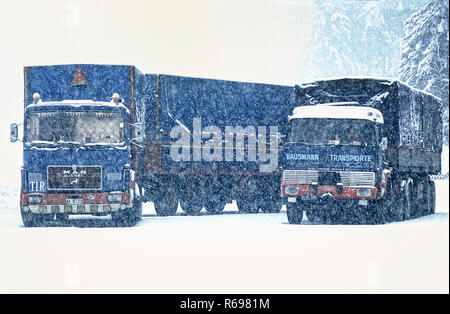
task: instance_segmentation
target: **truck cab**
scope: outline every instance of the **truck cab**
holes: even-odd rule
[[[355,102],[339,102],[297,107],[288,119],[288,132],[284,152],[281,192],[287,206],[289,221],[298,222],[305,209],[310,220],[331,215],[333,211],[356,208],[360,211],[366,210],[371,202],[377,199],[377,180],[380,176],[383,162],[383,152],[386,148],[386,139],[383,135],[383,115],[377,109],[361,106]],[[335,215],[344,215],[341,211]]]
[[[301,223],[304,210],[309,221],[331,223],[383,223],[389,221],[400,221],[435,213],[436,191],[432,176],[441,172],[442,133],[442,101],[432,94],[413,88],[397,79],[361,77],[344,77],[324,79],[295,85],[295,108],[288,120],[287,142],[283,150],[281,196],[286,204],[289,223]]]
[[[139,190],[136,186],[134,172],[131,168],[132,158],[131,148],[133,139],[130,126],[130,111],[126,106],[91,100],[64,100],[27,105],[24,111],[23,142],[23,166],[21,172],[21,187],[20,206],[24,226],[39,226],[55,219],[66,223],[70,215],[88,214],[98,216],[111,214],[114,221],[123,224],[133,225],[140,219],[142,207]],[[11,138],[17,135],[17,126],[13,124]]]

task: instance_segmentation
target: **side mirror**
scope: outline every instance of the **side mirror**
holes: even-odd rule
[[[387,148],[388,142],[387,137],[382,137],[381,141],[380,146],[382,150],[386,150]]]
[[[18,139],[18,125],[16,123],[12,123],[10,126],[10,141],[12,142],[16,142]]]
[[[138,143],[142,143],[143,141],[143,124],[139,122],[138,122],[134,124],[134,136],[133,140],[137,142]]]

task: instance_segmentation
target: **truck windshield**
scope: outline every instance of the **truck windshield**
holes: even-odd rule
[[[290,121],[290,128],[288,136],[288,143],[295,144],[326,145],[345,145],[368,146],[373,146],[375,143],[375,127],[373,122],[365,120],[353,119],[332,119],[310,118],[303,119],[294,119]]]
[[[124,145],[124,125],[123,116],[119,113],[84,111],[54,111],[52,112],[35,112],[29,113],[26,119],[26,144],[30,145],[51,146],[63,144],[86,145]]]

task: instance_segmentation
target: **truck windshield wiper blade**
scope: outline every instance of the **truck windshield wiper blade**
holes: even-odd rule
[[[123,147],[125,144],[125,142],[121,142],[119,143],[86,143],[82,146],[91,147]]]
[[[288,142],[287,144],[293,145],[297,144],[306,145],[313,145],[313,144],[305,142]]]
[[[31,146],[37,146],[41,147],[50,146],[57,146],[58,144],[56,142],[52,141],[34,141],[26,143]]]
[[[72,141],[64,141],[60,140],[56,143],[61,144],[67,144],[78,145],[82,144],[80,142]]]

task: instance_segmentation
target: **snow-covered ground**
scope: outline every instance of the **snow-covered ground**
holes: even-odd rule
[[[0,292],[114,292],[213,293],[217,292],[234,293],[351,292],[449,292],[449,213],[448,180],[437,181],[438,204],[436,214],[404,222],[375,226],[312,225],[306,221],[301,225],[288,225],[285,210],[278,214],[238,214],[235,204],[228,204],[223,214],[192,217],[180,213],[174,217],[157,217],[151,203],[145,205],[143,222],[133,228],[112,228],[108,219],[79,219],[74,221],[74,227],[57,228],[23,228],[18,211],[18,191],[10,188],[0,188]],[[102,228],[93,228],[98,222]]]

